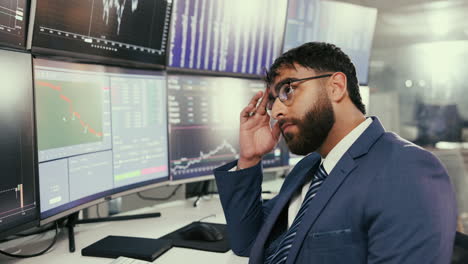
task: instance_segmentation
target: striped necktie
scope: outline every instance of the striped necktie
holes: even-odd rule
[[[311,201],[314,197],[320,187],[327,176],[327,174],[322,164],[319,168],[316,172],[307,192],[303,202],[300,209],[297,214],[291,226],[285,233],[283,237],[276,250],[271,255],[266,258],[265,263],[270,264],[281,264],[286,262],[290,248],[291,248],[303,217],[304,216]]]

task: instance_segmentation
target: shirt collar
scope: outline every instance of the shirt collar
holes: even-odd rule
[[[344,154],[363,133],[369,126],[373,122],[372,118],[365,118],[367,119],[356,127],[341,140],[329,153],[325,159],[322,159],[322,164],[327,174],[330,174],[333,169],[338,162]]]

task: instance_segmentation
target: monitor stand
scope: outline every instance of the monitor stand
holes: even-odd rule
[[[193,204],[193,207],[198,207],[198,205],[202,197],[211,193],[209,191],[209,186],[210,182],[211,181],[207,180],[200,183],[198,184],[201,184],[201,188],[199,190],[196,195],[197,197]]]
[[[69,251],[74,253],[76,249],[75,244],[74,227],[78,224],[97,223],[102,222],[117,221],[121,221],[137,219],[151,218],[156,217],[160,217],[161,215],[159,212],[157,213],[141,214],[133,215],[119,216],[107,217],[87,219],[78,220],[79,211],[68,216],[68,220],[66,225],[65,225],[68,230],[69,246]]]

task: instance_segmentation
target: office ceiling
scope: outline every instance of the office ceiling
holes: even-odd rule
[[[378,8],[378,19],[374,39],[374,49],[400,46],[405,46],[417,43],[424,43],[437,41],[468,40],[468,19],[465,18],[468,12],[468,0],[339,0],[345,2]]]

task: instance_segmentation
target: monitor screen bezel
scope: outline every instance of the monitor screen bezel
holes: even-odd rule
[[[48,215],[42,218],[42,213],[40,213],[40,226],[50,223],[56,220],[69,216],[69,215],[79,211],[104,202],[117,198],[143,191],[155,188],[169,185],[170,181],[166,178],[160,178],[162,179],[150,180],[153,181],[157,181],[147,185],[144,181],[140,187],[140,183],[134,184],[139,186],[130,185],[119,187],[124,189],[116,192],[112,191],[108,191],[85,197],[84,198],[67,203],[66,205],[71,205],[70,208],[65,209],[55,213],[56,214]],[[131,186],[133,187],[127,188],[124,187]],[[49,210],[49,211],[57,209],[56,208]],[[101,194],[105,193],[105,195]]]
[[[255,79],[253,80],[263,79],[265,75],[250,74],[244,73],[236,73],[221,71],[215,71],[198,69],[188,68],[182,68],[166,66],[166,70],[168,74],[177,75],[196,75],[200,76],[219,77],[230,77],[234,78]]]
[[[173,179],[171,175],[171,180],[169,183],[170,186],[177,185],[191,183],[210,180],[215,180],[215,176],[211,173],[212,174],[203,175],[201,176],[184,178],[174,179]],[[286,172],[290,169],[290,165],[282,165],[284,166],[280,166],[264,168],[262,170],[263,173],[277,173]]]
[[[34,57],[42,58],[46,59],[72,63],[101,65],[109,67],[115,67],[130,68],[146,70],[166,70],[166,65],[147,63],[122,59],[115,57],[110,57],[93,55],[82,53],[50,49],[41,47],[37,47],[33,46],[31,49],[31,53],[32,53]]]

